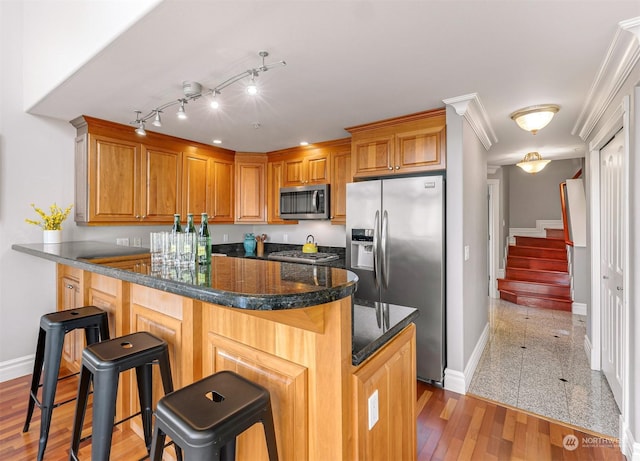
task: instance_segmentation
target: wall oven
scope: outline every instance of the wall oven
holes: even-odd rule
[[[319,184],[317,185],[310,185],[290,187],[284,187],[280,189],[280,215],[281,219],[301,220],[316,220],[329,219],[329,184]]]

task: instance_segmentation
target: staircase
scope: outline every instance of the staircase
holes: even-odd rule
[[[516,236],[516,245],[509,245],[506,265],[505,278],[497,280],[501,298],[519,305],[567,311],[571,311],[572,307],[571,288],[571,280],[568,268],[567,252],[562,229],[546,229],[546,238]]]

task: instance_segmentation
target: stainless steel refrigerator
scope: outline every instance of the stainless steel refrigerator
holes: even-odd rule
[[[417,331],[416,350],[418,379],[443,383],[445,363],[445,307],[444,288],[445,284],[444,231],[444,178],[440,176],[422,176],[418,177],[373,180],[347,184],[346,267],[358,275],[359,281],[355,297],[371,301],[415,307],[421,312],[415,322]]]

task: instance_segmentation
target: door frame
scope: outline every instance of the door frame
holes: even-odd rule
[[[497,279],[499,274],[500,224],[500,179],[487,179],[488,190],[489,214],[489,238],[490,236],[488,262],[489,260],[489,281],[490,285],[489,292],[490,297],[495,299],[499,298],[499,292],[497,288]]]
[[[629,170],[630,148],[630,117],[629,113],[630,97],[626,95],[611,116],[589,143],[586,163],[589,168],[589,188],[590,240],[591,272],[591,341],[585,335],[585,349],[590,360],[591,370],[602,370],[601,350],[602,346],[601,295],[600,285],[602,276],[600,261],[600,241],[601,237],[600,226],[600,151],[618,131],[623,130],[624,141],[625,145],[623,156],[623,200],[622,207],[626,220],[623,230],[623,241],[626,249],[629,250],[629,228],[630,224],[629,203],[629,186],[630,174]],[[629,401],[628,397],[630,386],[629,363],[630,357],[630,325],[628,313],[629,307],[629,256],[624,261],[623,287],[625,288],[623,294],[626,321],[623,346],[624,351],[622,393],[621,418],[626,421],[629,414]]]

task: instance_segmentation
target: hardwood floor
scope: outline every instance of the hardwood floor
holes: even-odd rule
[[[462,396],[418,381],[417,386],[417,442],[418,460],[528,460],[625,460],[616,444],[602,438],[501,405],[469,396]],[[31,460],[36,459],[39,435],[39,409],[35,410],[29,433],[22,433],[28,397],[29,376],[0,383],[0,460]],[[45,460],[67,460],[75,403],[69,403],[54,410]],[[140,439],[129,429],[114,431],[111,460],[137,460],[145,457],[146,451]],[[74,396],[78,379],[72,378],[59,383],[56,401],[61,401]],[[568,434],[577,437],[578,447],[573,451],[563,448],[563,440]],[[90,441],[81,444],[80,459],[90,460]],[[84,428],[88,428],[90,416],[88,412]]]

